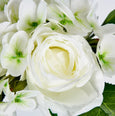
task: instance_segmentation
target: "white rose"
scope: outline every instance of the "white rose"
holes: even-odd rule
[[[105,81],[110,83],[115,84],[115,50],[114,52],[115,48],[115,34],[114,36],[115,32],[115,25],[113,24],[108,24],[102,27],[103,32],[103,36],[102,37],[99,41],[97,48],[97,53],[98,59],[101,65],[101,67],[105,75]]]
[[[57,112],[59,116],[69,116],[78,115],[91,109],[97,106],[101,105],[103,99],[102,94],[104,86],[103,76],[98,66],[92,51],[90,47],[84,38],[80,36],[76,36],[60,34],[53,31],[50,28],[46,27],[39,27],[35,32],[32,39],[30,40],[28,53],[29,51],[27,74],[27,78],[28,84],[30,89],[34,89],[39,90],[41,94],[38,97],[39,106],[41,106],[45,108],[50,109],[54,112]]]

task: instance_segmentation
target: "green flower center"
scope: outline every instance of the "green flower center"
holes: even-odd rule
[[[23,52],[16,49],[15,51],[15,55],[11,56],[10,59],[14,59],[18,62],[16,63],[21,63],[21,58],[22,58],[26,57],[23,55]]]
[[[73,24],[73,22],[63,13],[62,15],[60,14],[57,15],[61,18],[60,23],[63,25],[69,24]]]
[[[30,25],[33,27],[37,27],[38,25],[38,23],[36,22],[32,22]]]
[[[103,65],[107,66],[111,63],[105,59],[107,53],[105,52],[101,54],[99,53],[98,52],[98,56],[99,60],[103,63]]]

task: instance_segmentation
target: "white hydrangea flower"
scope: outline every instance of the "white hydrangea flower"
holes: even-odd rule
[[[54,4],[54,3],[49,4],[48,9],[48,20],[52,22],[57,22],[55,21],[59,22],[57,24],[60,26],[65,28],[66,29],[65,31],[72,34],[79,34],[84,35],[85,32],[85,36],[87,32],[83,29],[85,28],[82,29],[82,27],[80,27],[79,23],[77,23],[75,18],[72,12],[67,6],[62,3],[64,2],[59,2],[57,3]]]
[[[37,103],[35,99],[35,97],[39,95],[38,92],[33,90],[34,91],[27,90],[23,90],[21,91],[15,93],[17,94],[15,94],[11,103],[15,105],[16,108],[14,109],[19,110],[23,110],[24,111],[36,109],[38,107]]]
[[[38,96],[38,92],[33,90],[33,91],[28,90],[24,90],[22,91],[16,92],[16,94],[13,101],[12,102],[12,103],[16,103],[15,104],[17,108],[17,109],[22,110],[32,110],[36,108],[37,106],[37,104],[35,100],[35,97]]]
[[[19,30],[23,30],[27,32],[32,32],[38,25],[43,24],[46,20],[47,11],[47,7],[46,7],[47,5],[45,1],[43,0],[42,0],[38,3],[34,2],[34,0],[23,0],[20,5],[19,10],[19,18],[18,25],[17,25]]]
[[[73,1],[65,0],[55,0],[56,3],[52,2],[48,7],[48,18],[51,22],[53,20],[51,19],[57,20],[59,24],[60,25],[61,25],[67,29],[67,33],[68,32],[72,34],[79,34],[84,36],[88,34],[88,32],[92,32],[94,30],[96,31],[99,27],[99,26],[96,19],[97,19],[94,13],[94,11],[95,7],[90,7],[90,2],[87,0],[71,0]],[[94,4],[93,6],[95,6]]]
[[[7,69],[7,72],[13,76],[18,76],[24,73],[25,70],[27,65],[26,56],[27,58],[27,50],[28,38],[28,34],[27,36],[26,32],[22,31],[20,31],[16,33],[11,37],[11,39],[9,43],[5,43],[3,46],[3,48],[1,54],[1,64],[3,68]]]
[[[97,106],[101,105],[103,99],[102,94],[104,86],[103,74],[97,64],[97,62],[93,53],[90,47],[84,38],[80,36],[66,35],[54,32],[50,28],[46,27],[43,26],[38,28],[33,35],[32,39],[30,40],[29,45],[30,46],[28,50],[29,54],[28,58],[27,77],[27,79],[28,85],[30,89],[34,89],[40,91],[41,93],[38,97],[38,101],[39,105],[48,109],[50,109],[54,112],[58,113],[59,116],[71,116],[78,115],[84,112],[88,111]]]
[[[115,50],[114,52],[115,48],[115,24],[108,24],[102,27],[103,33],[103,34],[102,38],[100,38],[97,48],[97,53],[98,59],[101,65],[101,67],[105,75],[105,81],[109,83],[115,84]],[[108,78],[109,77],[111,78]]]
[[[38,92],[36,91],[25,90],[16,92],[16,94],[14,94],[14,93],[10,91],[9,86],[8,80],[4,80],[0,81],[0,88],[1,86],[0,91],[1,93],[1,89],[4,93],[5,94],[5,98],[4,98],[2,103],[0,103],[0,116],[2,115],[3,116],[7,116],[5,115],[10,116],[14,116],[15,114],[14,112],[17,110],[32,110],[36,108],[37,107],[37,103],[36,102],[35,97],[38,96]]]
[[[83,26],[86,26],[84,27],[91,29],[89,30],[93,30],[95,31],[99,29],[97,28],[101,28],[99,26],[95,12],[97,8],[97,1],[95,0],[71,0],[71,9],[74,14],[75,17],[78,22]]]

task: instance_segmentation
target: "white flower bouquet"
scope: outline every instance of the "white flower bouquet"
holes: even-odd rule
[[[98,19],[95,13],[95,10],[97,6],[96,2],[93,0],[0,0],[0,116],[12,116],[16,115],[15,111],[20,110],[40,110],[43,116],[97,116],[115,116],[115,45],[115,10],[112,11],[105,20],[102,25],[98,25]]]

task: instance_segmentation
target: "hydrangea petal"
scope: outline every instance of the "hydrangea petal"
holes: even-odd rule
[[[19,7],[21,0],[10,0],[6,6],[5,7],[5,13],[7,17],[10,22],[15,23],[18,21],[19,16],[18,11],[19,13],[18,9],[19,11]]]
[[[27,20],[27,17],[30,21],[30,19],[34,19],[35,17],[36,4],[35,3],[33,0],[23,0],[20,5],[19,10],[19,19],[23,19],[24,21],[25,17]]]
[[[19,20],[17,26],[18,29],[21,30],[29,31],[30,30],[31,32],[32,28],[33,22],[35,22],[36,16],[36,10],[37,6],[35,2],[33,0],[29,0],[27,1],[28,0],[24,0],[20,3],[19,12]]]
[[[47,11],[47,5],[45,1],[44,0],[40,1],[40,2],[37,9],[37,18],[39,24],[40,22],[40,24],[45,22],[46,21]]]

